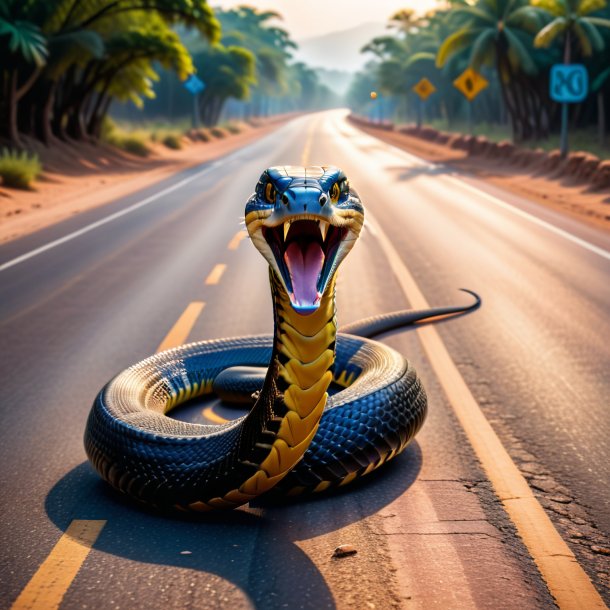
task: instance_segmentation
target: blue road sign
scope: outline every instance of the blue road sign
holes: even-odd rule
[[[586,67],[581,64],[556,64],[551,67],[550,92],[550,96],[554,101],[562,103],[576,103],[582,101],[586,98],[588,91],[588,73]]]
[[[185,87],[188,91],[194,95],[196,95],[205,89],[205,84],[200,78],[193,74],[191,74],[183,83]]]

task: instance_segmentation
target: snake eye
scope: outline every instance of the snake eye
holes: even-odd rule
[[[333,203],[336,203],[338,200],[341,192],[338,184],[335,182],[331,188],[330,193],[331,199]]]
[[[275,202],[276,194],[276,190],[272,183],[270,182],[269,181],[266,185],[265,190],[265,198],[268,203],[272,204]]]

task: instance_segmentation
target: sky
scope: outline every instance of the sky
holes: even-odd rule
[[[210,6],[226,9],[241,5],[253,6],[262,10],[274,10],[284,17],[282,25],[296,41],[337,31],[345,30],[370,22],[385,23],[398,9],[413,8],[422,13],[438,6],[437,0],[240,0],[210,0]]]

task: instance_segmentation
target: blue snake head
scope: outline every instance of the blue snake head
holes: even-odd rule
[[[304,316],[319,308],[321,298],[340,264],[356,241],[364,221],[364,209],[357,194],[350,186],[345,174],[339,168],[326,166],[284,166],[268,168],[261,176],[254,192],[246,204],[245,215],[246,226],[253,243],[265,258],[281,282],[295,311]]]

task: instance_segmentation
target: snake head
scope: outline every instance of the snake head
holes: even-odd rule
[[[268,168],[261,176],[254,192],[246,204],[245,216],[246,226],[253,243],[265,258],[280,280],[295,311],[303,315],[311,313],[319,307],[321,299],[339,265],[353,246],[361,230],[364,220],[364,209],[357,194],[350,186],[345,174],[339,168],[326,166],[284,166]]]

